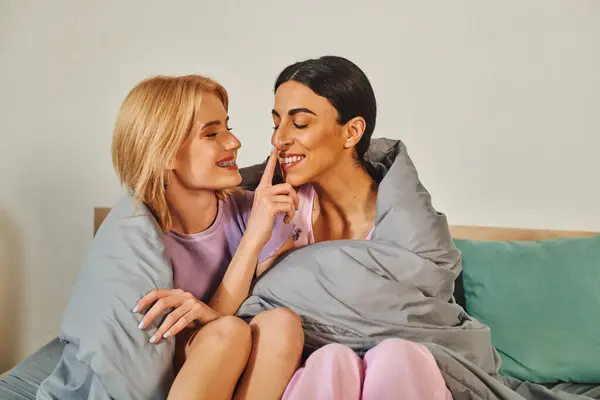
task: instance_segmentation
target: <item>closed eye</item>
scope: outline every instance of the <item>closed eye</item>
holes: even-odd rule
[[[308,125],[309,124],[305,124],[301,125],[297,124],[294,122],[294,126],[298,129],[303,129],[307,127]]]
[[[207,134],[203,137],[208,137],[210,138],[215,137],[221,132],[214,132],[212,133]],[[231,132],[233,129],[234,128],[228,127],[226,129]]]

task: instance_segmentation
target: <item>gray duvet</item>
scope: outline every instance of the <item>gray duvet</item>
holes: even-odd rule
[[[283,258],[255,284],[251,295],[240,308],[238,316],[248,319],[262,311],[278,307],[288,307],[301,315],[305,329],[307,350],[313,350],[332,342],[344,344],[361,354],[386,338],[402,338],[425,344],[436,359],[447,385],[455,399],[562,399],[583,397],[552,392],[541,386],[502,379],[498,373],[501,361],[491,344],[489,328],[470,317],[453,299],[454,282],[461,270],[461,254],[453,243],[445,216],[434,209],[429,194],[420,182],[415,168],[402,142],[380,141],[381,146],[387,146],[382,158],[373,164],[375,172],[383,177],[378,191],[376,226],[371,241],[345,241],[323,242],[291,252]]]
[[[362,353],[384,338],[399,337],[423,343],[430,348],[455,399],[543,399],[600,398],[600,388],[592,385],[561,384],[549,390],[541,386],[502,379],[498,374],[500,359],[490,343],[490,330],[467,315],[452,297],[454,281],[461,269],[461,258],[450,237],[445,216],[435,212],[402,143],[376,138],[367,154],[374,177],[385,176],[379,188],[377,222],[372,241],[342,241],[316,244],[288,254],[255,284],[252,295],[241,307],[239,315],[248,318],[266,309],[282,306],[293,308],[303,319],[309,351],[331,342],[343,343]],[[137,329],[138,317],[129,308],[151,288],[172,286],[171,267],[164,251],[161,232],[149,211],[126,195],[113,209],[98,233],[70,300],[61,327],[61,336],[67,343],[54,342],[33,355],[0,379],[0,400],[34,399],[36,390],[38,400],[60,399],[117,400],[165,398],[171,382],[172,340],[153,347],[147,343],[151,332]],[[261,176],[259,167],[246,170],[245,185],[251,188],[253,179]]]

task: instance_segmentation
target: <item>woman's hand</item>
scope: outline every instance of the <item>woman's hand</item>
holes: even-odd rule
[[[178,289],[155,289],[143,297],[134,308],[134,312],[140,312],[153,304],[147,312],[138,326],[141,330],[145,328],[165,310],[174,307],[174,311],[170,312],[154,335],[150,338],[150,343],[157,344],[164,338],[175,335],[187,327],[196,327],[200,324],[206,324],[221,317],[221,314],[214,310],[204,303],[194,297],[191,293]]]
[[[285,213],[284,223],[289,223],[292,219],[298,206],[299,199],[297,194],[293,187],[287,183],[273,185],[272,182],[277,162],[277,151],[274,147],[266,166],[265,170],[255,191],[253,205],[247,228],[245,233],[252,232],[249,236],[256,240],[258,246],[263,246],[267,243],[271,236],[276,215],[280,213]]]

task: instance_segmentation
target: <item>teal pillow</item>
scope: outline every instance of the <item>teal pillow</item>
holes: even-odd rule
[[[538,383],[567,382],[600,382],[600,236],[588,238],[570,238],[523,242],[495,242],[489,241],[455,240],[456,244],[463,254],[464,287],[467,312],[474,317],[491,328],[492,342],[500,354],[503,361],[502,374],[520,379]]]

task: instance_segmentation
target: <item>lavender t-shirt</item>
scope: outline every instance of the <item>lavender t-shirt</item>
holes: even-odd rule
[[[174,286],[191,293],[202,302],[209,302],[222,280],[230,262],[237,248],[246,229],[252,207],[254,193],[246,191],[240,194],[230,196],[223,200],[219,200],[217,215],[211,227],[205,231],[195,234],[182,234],[171,231],[165,233],[166,249],[171,260],[174,276]],[[287,224],[283,222],[284,213],[276,217],[271,238],[262,249],[258,261],[259,263],[272,257],[276,252],[288,239],[294,230],[294,223]]]

